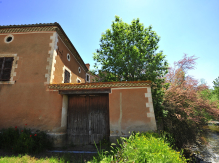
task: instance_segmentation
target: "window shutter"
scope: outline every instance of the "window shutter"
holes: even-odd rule
[[[66,70],[65,69],[65,74],[64,83],[69,83],[70,81],[70,73]]]
[[[11,72],[12,66],[12,65],[14,58],[12,57],[6,57],[4,58],[0,58],[0,80],[3,81],[9,81],[10,79]]]

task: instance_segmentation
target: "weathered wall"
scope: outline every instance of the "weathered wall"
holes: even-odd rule
[[[112,93],[109,94],[109,106],[110,128],[110,136],[126,136],[131,134],[128,132],[137,131],[135,132],[140,131],[156,130],[156,124],[155,120],[152,100],[151,93],[151,89],[152,88],[149,87],[145,88],[112,88]]]
[[[12,54],[16,54],[19,59],[17,61],[17,65],[15,69],[15,75],[12,79],[16,82],[13,84],[0,84],[0,128],[7,128],[11,126],[14,127],[14,126],[23,127],[27,124],[27,126],[33,129],[38,129],[51,132],[54,131],[59,131],[61,123],[62,96],[58,94],[58,91],[47,91],[45,84],[49,79],[50,65],[50,58],[52,57],[53,51],[50,50],[54,47],[54,32],[36,32],[34,33],[21,33],[11,34],[14,36],[14,40],[10,43],[5,43],[4,38],[9,34],[0,34],[0,57]]]
[[[80,65],[74,57],[71,52],[65,45],[61,39],[62,38],[58,37],[57,48],[56,53],[57,51],[57,55],[55,58],[56,62],[54,65],[55,69],[54,70],[54,78],[52,82],[52,84],[63,83],[64,81],[64,70],[66,69],[69,71],[71,71],[71,83],[77,83],[77,81],[78,77],[81,81],[81,83],[85,83],[85,79],[86,73],[82,66]],[[70,62],[67,58],[67,54],[71,55],[70,56]],[[80,74],[78,70],[79,66],[81,70],[81,72]],[[65,68],[64,66],[65,64]],[[75,52],[76,54],[76,51]]]

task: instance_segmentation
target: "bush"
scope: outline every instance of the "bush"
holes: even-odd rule
[[[186,160],[182,155],[182,151],[181,153],[173,150],[170,146],[170,144],[164,135],[160,135],[156,133],[148,132],[144,133],[139,133],[133,134],[128,138],[122,138],[124,143],[120,144],[121,148],[117,148],[117,150],[112,154],[107,154],[110,152],[106,151],[105,153],[99,154],[99,158],[94,158],[92,162],[163,162],[167,163],[168,162],[175,163],[182,162],[186,162]]]
[[[14,153],[19,154],[26,154],[24,153],[33,154],[39,153],[47,149],[51,149],[53,145],[51,140],[49,139],[48,138],[45,132],[39,130],[33,133],[32,133],[30,129],[28,129],[24,128],[23,130],[19,129],[18,130],[16,125],[15,129],[13,128],[3,129],[1,130],[0,139],[0,149],[11,151]]]

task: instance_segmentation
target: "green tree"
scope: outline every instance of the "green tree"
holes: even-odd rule
[[[219,77],[217,78],[213,81],[214,87],[213,85],[214,89],[213,93],[216,94],[216,95],[219,101]]]
[[[102,82],[109,81],[127,81],[152,80],[152,93],[153,101],[155,112],[155,117],[162,116],[162,111],[163,109],[161,104],[162,102],[164,93],[162,89],[163,87],[167,87],[168,85],[164,85],[164,78],[163,78],[168,71],[168,64],[162,51],[156,52],[159,48],[158,43],[160,39],[156,32],[152,30],[152,26],[145,28],[143,24],[139,22],[139,19],[134,20],[129,24],[123,22],[121,18],[115,15],[115,21],[112,22],[111,29],[107,29],[101,36],[100,43],[100,48],[95,51],[93,58],[96,62],[94,67],[98,70],[99,66],[103,66],[99,70],[99,75]]]

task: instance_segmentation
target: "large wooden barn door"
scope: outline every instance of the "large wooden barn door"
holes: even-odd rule
[[[108,94],[102,94],[100,95],[71,95],[69,96],[68,117],[68,137],[69,143],[72,142],[72,143],[77,145],[86,144],[94,144],[94,140],[98,144],[100,140],[104,138],[108,138],[109,134],[109,121]]]

